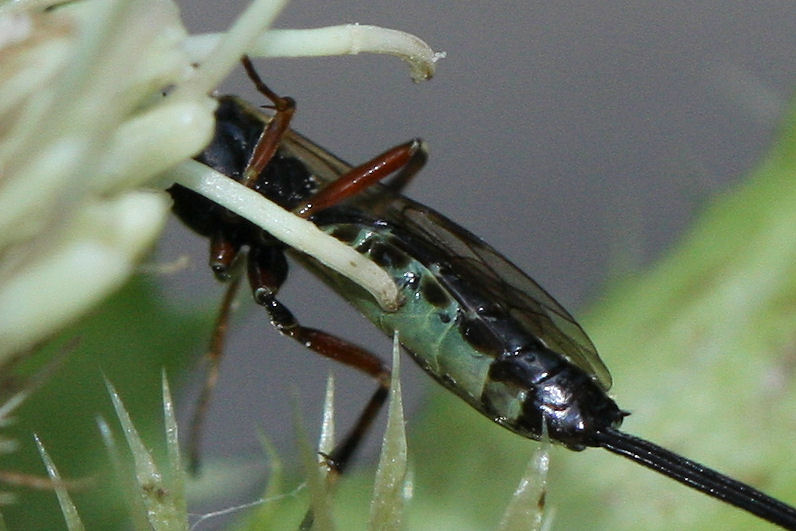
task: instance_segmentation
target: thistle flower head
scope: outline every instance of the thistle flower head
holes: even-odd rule
[[[181,101],[159,97],[162,88],[183,82],[190,74],[189,59],[179,46],[186,35],[172,3],[147,0],[139,2],[79,2],[48,11],[17,6],[0,11],[0,72],[0,205],[0,358],[29,347],[93,305],[125,280],[162,228],[170,204],[164,194],[140,188],[151,178],[197,151],[212,133],[214,101],[207,96]],[[166,149],[156,150],[149,144],[152,138],[173,138]]]
[[[241,54],[284,55],[357,53],[367,51],[398,55],[411,63],[415,77],[429,77],[436,57],[420,39],[391,30],[355,25],[316,30],[266,31],[285,1],[256,0],[227,33],[190,37],[181,23],[176,5],[168,0],[88,0],[59,3],[23,0],[0,5],[0,282],[0,367],[11,354],[29,349],[81,315],[124,282],[161,231],[170,205],[161,176],[199,152],[212,138],[215,103],[210,91],[235,67]]]

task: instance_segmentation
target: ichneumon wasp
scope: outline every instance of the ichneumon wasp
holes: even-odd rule
[[[242,183],[314,224],[375,262],[393,278],[403,299],[397,311],[386,312],[362,288],[307,256],[291,252],[296,259],[311,270],[389,336],[398,330],[402,346],[430,376],[494,422],[524,437],[539,440],[543,435],[575,451],[599,446],[781,527],[796,529],[796,509],[755,489],[618,428],[626,415],[607,394],[612,379],[589,338],[575,320],[545,290],[479,238],[438,213],[403,196],[398,192],[425,162],[425,152],[419,139],[397,147],[354,168],[288,128],[295,102],[275,95],[261,80],[246,57],[242,62],[260,92],[272,101],[276,112],[272,118],[234,96],[220,96],[215,137],[197,160]],[[342,339],[300,324],[276,296],[287,275],[286,253],[292,250],[258,227],[193,192],[176,185],[170,189],[176,214],[192,229],[210,239],[210,265],[219,280],[231,280],[211,347],[216,371],[231,298],[240,280],[233,265],[245,258],[254,301],[264,307],[276,329],[314,351],[362,371],[378,380],[378,387],[348,435],[328,457],[331,467],[341,472],[386,398],[389,370],[378,357]],[[212,385],[208,385],[200,402],[193,440],[195,445],[202,415]],[[397,172],[388,186],[377,182]]]

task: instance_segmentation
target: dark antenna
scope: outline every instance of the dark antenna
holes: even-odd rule
[[[746,511],[772,523],[787,529],[796,530],[796,509],[761,492],[756,489],[645,440],[611,428],[606,428],[594,433],[593,440],[595,445],[625,457],[641,465],[656,471],[696,490]]]

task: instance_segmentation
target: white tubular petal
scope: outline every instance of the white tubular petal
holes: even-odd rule
[[[411,34],[396,30],[369,25],[347,24],[343,25],[311,29],[271,30],[261,35],[248,51],[249,55],[256,57],[299,57],[345,55],[352,55],[363,53],[387,54],[396,56],[408,63],[412,79],[416,82],[431,78],[435,71],[435,63],[445,56],[444,52],[434,52],[432,48],[421,39]],[[191,37],[186,41],[187,53],[197,61],[201,61],[217,44],[222,36],[218,34],[205,34]]]
[[[313,257],[323,264],[355,282],[370,293],[387,312],[398,309],[398,291],[392,279],[379,267],[349,247],[318,229],[314,224],[287,211],[256,192],[198,162],[188,160],[167,174],[178,183],[206,197],[254,223],[291,247]]]

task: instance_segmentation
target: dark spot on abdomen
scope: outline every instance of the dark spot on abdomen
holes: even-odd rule
[[[370,257],[377,265],[394,269],[405,269],[409,264],[409,259],[407,255],[399,249],[388,243],[374,241],[371,246],[369,252]]]
[[[423,276],[421,283],[421,293],[425,300],[432,305],[439,308],[450,306],[451,299],[438,283],[432,278],[428,276]]]
[[[487,325],[483,319],[475,318],[471,319],[461,314],[458,325],[463,338],[475,349],[484,354],[496,357],[500,355],[503,351],[503,344],[500,340]]]
[[[354,242],[361,232],[357,226],[349,224],[335,226],[330,235],[344,243],[350,244]]]

